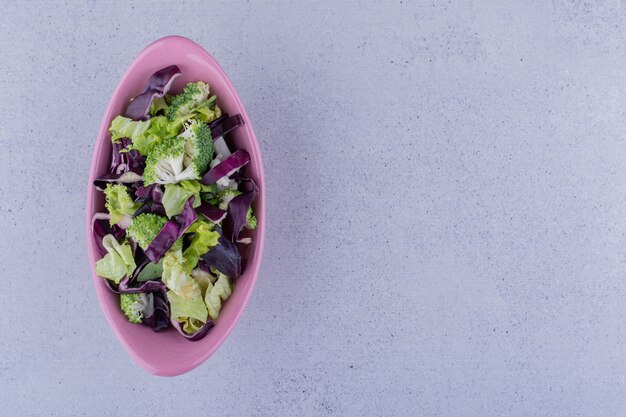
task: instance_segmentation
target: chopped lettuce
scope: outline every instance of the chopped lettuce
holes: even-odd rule
[[[110,216],[110,225],[124,223],[130,224],[130,216],[132,216],[141,205],[138,203],[134,203],[128,192],[127,186],[120,184],[114,184],[108,183],[104,191],[106,201],[105,204]]]
[[[149,112],[151,116],[155,116],[161,111],[167,112],[168,106],[168,105],[164,97],[155,97],[152,102]]]
[[[113,142],[116,142],[123,138],[130,138],[131,140],[143,134],[148,128],[150,124],[150,121],[136,121],[122,116],[118,116],[113,119],[109,128],[109,132],[111,133],[111,138]]]
[[[195,234],[189,245],[183,254],[184,261],[183,264],[184,270],[189,274],[191,274],[192,270],[196,267],[201,256],[205,254],[210,248],[218,244],[218,240],[220,236],[218,232],[214,230],[214,225],[210,222],[200,218],[196,221],[197,225],[195,228]]]
[[[201,298],[201,291],[199,285],[183,267],[184,258],[182,252],[182,244],[177,242],[163,257],[163,269],[162,280],[171,291],[180,297],[186,300],[192,300],[196,298]]]
[[[231,295],[232,291],[231,285],[229,279],[226,275],[220,273],[215,284],[209,284],[206,291],[204,299],[210,317],[215,320],[219,315],[221,308],[221,302],[226,300]]]
[[[195,208],[201,205],[202,201],[200,197],[200,193],[203,187],[197,180],[185,180],[176,184],[165,184],[165,189],[162,202],[168,217],[172,217],[181,213],[186,202],[192,195],[195,196],[192,206]]]
[[[165,116],[154,116],[149,121],[149,127],[141,134],[135,137],[131,138],[132,142],[132,148],[138,150],[143,155],[149,155],[157,144],[165,139],[174,137],[179,133],[179,128],[170,124]]]
[[[207,308],[203,300],[200,296],[189,299],[182,297],[175,292],[171,290],[167,292],[171,308],[171,316],[175,319],[179,321],[184,318],[192,318],[206,323],[208,316]]]
[[[186,334],[190,335],[194,334],[200,330],[205,323],[199,320],[192,318],[188,317],[178,318],[178,321],[183,324],[183,330]]]
[[[191,275],[196,281],[199,285],[203,295],[206,294],[207,287],[214,282],[216,278],[211,274],[207,272],[200,268],[194,268],[191,273]]]
[[[107,254],[103,258],[96,262],[95,270],[98,275],[114,282],[119,283],[122,278],[126,276],[130,276],[136,267],[136,265],[130,245],[128,243],[120,244],[113,235],[109,234],[103,237],[102,243],[103,247],[107,250]]]
[[[129,138],[132,143],[132,149],[138,150],[140,154],[145,156],[149,154],[157,143],[167,138],[174,137],[178,134],[180,126],[176,126],[170,123],[165,116],[156,116],[146,121],[137,121],[121,116],[117,116],[112,122],[109,130],[111,134],[112,141],[116,142],[122,138]]]
[[[216,96],[212,96],[206,101],[201,104],[194,109],[195,117],[204,122],[210,123],[222,115],[222,111],[219,107],[215,105]]]
[[[149,262],[139,273],[135,279],[139,282],[143,282],[157,279],[161,277],[163,272],[163,264],[162,260],[156,263]]]

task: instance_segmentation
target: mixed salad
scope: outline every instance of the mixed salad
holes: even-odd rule
[[[111,121],[112,159],[109,172],[94,181],[94,185],[104,195],[106,212],[96,213],[92,220],[92,230],[101,258],[95,264],[96,273],[106,280],[109,289],[119,295],[120,308],[130,322],[148,326],[157,332],[171,326],[187,339],[194,341],[204,337],[218,317],[223,303],[232,293],[234,280],[242,273],[242,253],[251,241],[249,230],[255,229],[257,221],[252,209],[252,203],[258,190],[254,181],[243,174],[242,169],[251,159],[244,149],[232,150],[223,136],[244,123],[241,116],[224,114],[217,104],[217,96],[211,95],[208,83],[200,81],[187,84],[180,95],[168,94],[171,84],[182,72],[174,65],[158,71],[151,76],[142,94],[132,99],[124,114],[116,117]]]

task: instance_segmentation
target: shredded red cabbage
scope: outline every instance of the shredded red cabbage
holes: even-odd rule
[[[155,97],[163,97],[169,90],[172,84],[177,77],[182,74],[178,66],[172,65],[155,72],[151,77],[145,87],[143,93],[132,99],[125,112],[124,116],[134,120],[147,120],[149,117],[149,110]]]
[[[92,232],[98,248],[100,255],[104,256],[107,252],[102,243],[104,236],[111,234],[118,240],[126,234],[123,229],[116,225],[111,226],[109,221],[111,216],[107,213],[95,213],[92,218]]]
[[[204,202],[195,210],[202,215],[215,224],[219,224],[227,216],[227,212],[206,202]]]
[[[132,294],[133,293],[144,293],[153,292],[158,290],[162,290],[166,288],[165,284],[159,280],[150,280],[142,282],[138,287],[132,287],[134,279],[127,277],[120,281],[118,288],[119,292],[122,293]]]
[[[252,189],[244,193],[233,198],[228,205],[228,214],[232,229],[231,238],[233,242],[238,241],[239,235],[246,223],[246,219],[248,211],[258,191],[256,184],[251,180],[247,183],[251,185]]]
[[[197,219],[197,215],[192,206],[195,197],[191,196],[184,205],[182,212],[171,220],[169,220],[145,250],[146,255],[153,263],[157,263],[171,247],[183,234],[192,223]]]
[[[243,118],[239,114],[228,118],[228,115],[224,115],[224,116],[217,119],[210,124],[211,129],[211,133],[214,140],[224,135],[238,127],[244,124]]]
[[[216,227],[216,229],[220,234],[217,245],[213,247],[205,254],[201,257],[200,266],[206,268],[214,268],[226,275],[230,277],[235,278],[241,275],[241,257],[238,249],[236,245],[223,235],[221,227]]]
[[[233,174],[244,166],[250,162],[250,157],[248,152],[240,149],[236,151],[207,172],[202,178],[201,182],[206,185],[210,185],[222,178]]]
[[[112,162],[108,173],[96,179],[94,183],[97,189],[102,190],[105,188],[107,183],[135,183],[142,180],[142,174],[145,167],[145,157],[141,156],[137,150],[127,150],[131,143],[130,139],[126,138],[122,138],[119,142],[112,143]]]
[[[136,202],[144,203],[138,210],[133,217],[137,216],[140,214],[149,212],[155,214],[166,216],[165,208],[162,203],[162,200],[164,193],[162,186],[156,183],[148,186],[140,186],[135,190]]]
[[[142,324],[143,324],[151,328],[156,332],[169,327],[170,323],[170,307],[167,298],[166,290],[161,290],[153,292],[153,315],[143,318]]]

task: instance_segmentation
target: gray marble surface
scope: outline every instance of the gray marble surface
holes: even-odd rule
[[[3,2],[0,18],[0,289],[0,414],[10,416],[196,416],[623,416],[626,410],[626,238],[626,16],[621,1],[500,1],[412,2],[388,2],[162,2]],[[89,163],[101,117],[114,87],[134,56],[150,41],[170,33],[190,37],[206,47],[226,69],[253,119],[265,161],[268,204],[266,251],[257,288],[239,324],[222,348],[198,369],[175,379],[152,377],[134,364],[105,322],[92,285],[85,249],[85,200]]]

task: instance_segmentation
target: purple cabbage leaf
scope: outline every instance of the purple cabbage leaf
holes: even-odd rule
[[[135,120],[148,120],[150,108],[154,99],[158,97],[161,98],[168,92],[172,84],[181,74],[179,67],[175,65],[171,65],[156,72],[151,76],[142,93],[134,98],[132,100],[128,106],[124,115],[126,117]]]

